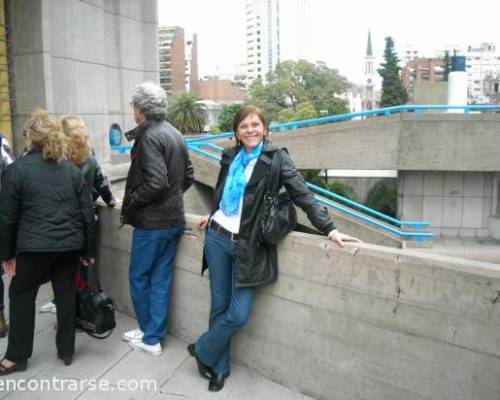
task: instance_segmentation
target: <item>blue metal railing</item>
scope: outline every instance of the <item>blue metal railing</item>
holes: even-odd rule
[[[402,105],[372,110],[336,115],[278,124],[273,124],[269,127],[271,132],[277,132],[309,126],[348,120],[361,117],[386,116],[406,111],[411,112],[420,113],[424,111],[435,110],[462,110],[466,113],[473,111],[500,111],[500,105],[464,105],[460,106],[442,105]],[[188,143],[193,143],[204,142],[210,140],[229,138],[234,136],[233,131],[207,135],[194,138],[186,138]],[[122,145],[120,146],[111,146],[111,149],[117,151],[122,154],[131,149],[132,145]]]
[[[382,213],[350,199],[327,190],[321,187],[311,183],[307,182],[308,187],[314,191],[323,195],[344,203],[361,210],[366,213],[373,215],[390,223],[399,227],[410,226],[418,230],[426,228],[430,226],[432,222],[426,221],[402,221]]]

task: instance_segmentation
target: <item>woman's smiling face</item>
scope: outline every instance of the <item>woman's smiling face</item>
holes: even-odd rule
[[[264,138],[267,133],[266,129],[263,123],[257,114],[250,114],[238,124],[237,132],[237,136],[240,141],[244,145],[247,152],[252,150],[262,142]]]

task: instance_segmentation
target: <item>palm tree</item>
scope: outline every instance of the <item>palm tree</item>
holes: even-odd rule
[[[194,96],[186,92],[181,92],[170,97],[169,99],[167,113],[167,120],[181,132],[185,134],[201,133],[204,129],[208,117],[206,107],[204,104],[198,102]]]

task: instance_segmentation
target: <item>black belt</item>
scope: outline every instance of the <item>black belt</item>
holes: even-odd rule
[[[214,220],[212,218],[210,221],[209,227],[214,231],[221,234],[226,237],[233,241],[237,241],[239,235],[228,230],[223,227]]]

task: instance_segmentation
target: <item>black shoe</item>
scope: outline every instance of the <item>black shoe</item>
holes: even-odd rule
[[[196,354],[195,349],[195,344],[193,343],[189,344],[187,348],[190,355],[195,358],[197,363],[198,369],[199,372],[202,377],[207,379],[211,379],[213,372],[210,367],[206,366],[198,357]]]
[[[26,371],[27,367],[27,361],[23,362],[17,362],[10,367],[5,367],[1,362],[3,359],[0,361],[0,376],[1,376],[10,374],[14,372]]]
[[[227,378],[230,374],[231,373],[221,374],[216,374],[214,373],[210,379],[209,382],[208,390],[214,392],[220,391],[224,386],[225,378]]]
[[[57,357],[62,360],[65,366],[67,366],[71,365],[73,357],[73,355],[65,356],[58,354],[58,356]]]

